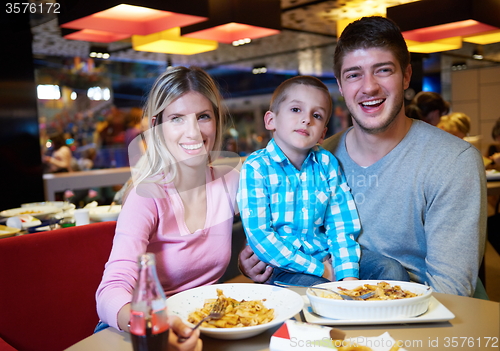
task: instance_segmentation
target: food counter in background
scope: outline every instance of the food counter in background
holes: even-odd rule
[[[123,185],[130,178],[131,174],[130,167],[122,167],[116,168],[94,170],[73,172],[59,173],[44,174],[43,177],[45,200],[48,201],[55,201],[55,196],[56,192],[63,192],[69,189],[74,190],[119,185]]]
[[[121,167],[115,168],[72,172],[58,173],[43,174],[45,201],[55,201],[55,194],[58,192],[63,192],[67,190],[73,190],[86,189],[118,185],[124,185],[131,175],[130,167]],[[245,158],[235,157],[227,157],[218,159],[213,162],[214,165],[225,165],[233,167],[239,170]]]

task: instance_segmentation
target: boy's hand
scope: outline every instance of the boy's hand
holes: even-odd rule
[[[324,266],[324,272],[322,276],[322,277],[327,279],[330,281],[335,281],[335,277],[334,272],[332,265],[332,261],[330,257],[329,259],[325,259],[323,262]]]
[[[344,281],[351,281],[360,280],[357,278],[351,277],[347,277],[341,280]]]
[[[240,271],[247,277],[251,279],[257,283],[264,283],[268,280],[272,273],[273,269],[264,262],[259,259],[254,253],[250,246],[247,245],[240,253],[238,263]]]

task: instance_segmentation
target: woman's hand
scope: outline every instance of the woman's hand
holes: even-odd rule
[[[202,341],[199,337],[200,333],[199,329],[194,331],[188,326],[184,324],[178,316],[169,316],[170,331],[169,336],[169,350],[182,351],[202,351]],[[177,340],[180,335],[188,339],[182,343],[178,343]]]
[[[268,280],[272,273],[272,267],[268,266],[265,262],[261,261],[254,253],[250,246],[247,245],[240,253],[238,263],[240,271],[247,277],[251,279],[257,283],[263,283]]]

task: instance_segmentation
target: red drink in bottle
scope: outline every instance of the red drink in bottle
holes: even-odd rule
[[[131,308],[130,330],[132,343],[134,351],[168,351],[168,340],[169,328],[166,305],[166,299],[162,288],[157,277],[154,254],[149,253],[139,256],[139,275],[136,287],[134,291]]]
[[[131,339],[133,347],[133,350],[138,351],[148,351],[157,350],[161,351],[168,350],[168,343],[169,329],[163,332],[158,334],[152,334],[150,329],[146,329],[146,336],[140,336],[131,334]]]

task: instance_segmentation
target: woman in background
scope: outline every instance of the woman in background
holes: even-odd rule
[[[70,149],[66,144],[66,140],[63,133],[55,133],[50,136],[50,140],[54,151],[51,156],[45,155],[43,158],[44,163],[47,165],[47,172],[50,173],[69,172],[73,171],[72,166],[72,153]]]
[[[500,171],[500,117],[495,123],[492,129],[491,135],[494,142],[488,148],[487,154],[486,156],[490,159],[492,160],[491,168],[495,168]]]

